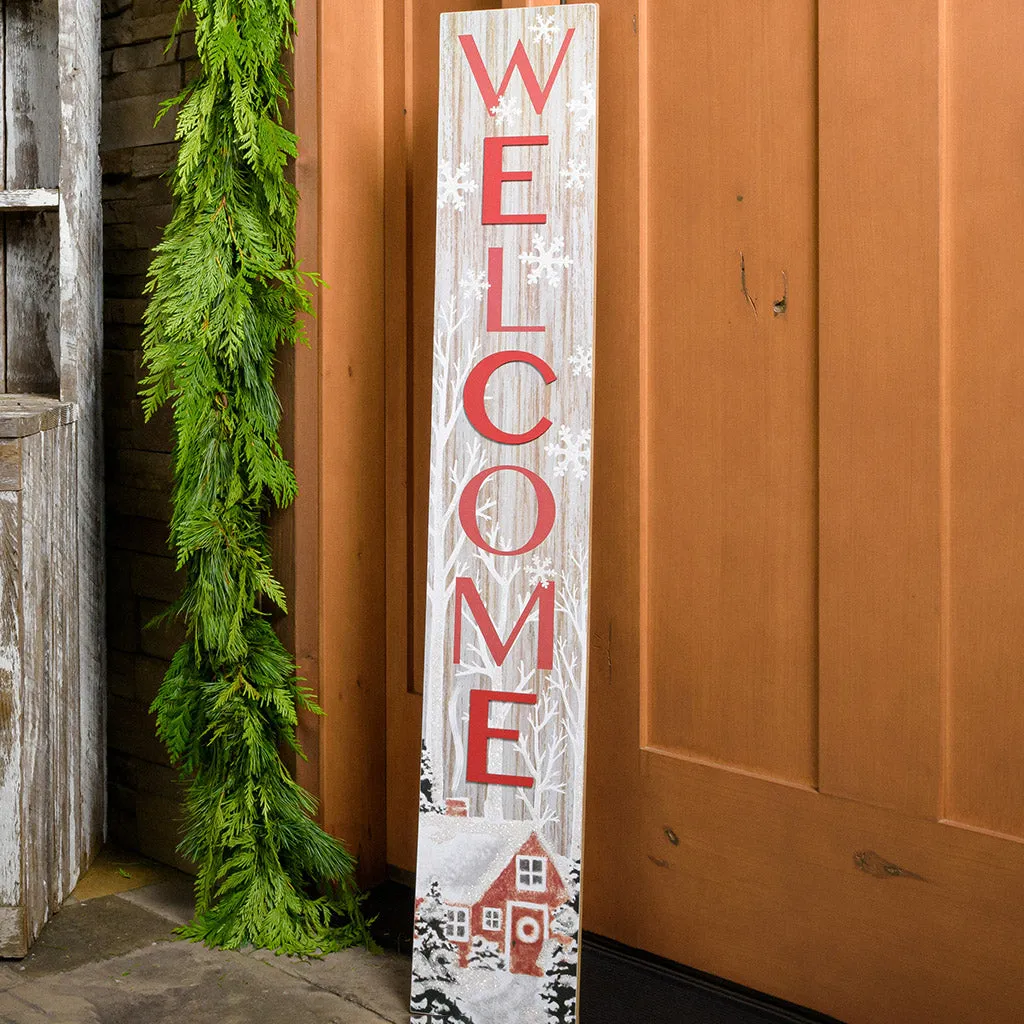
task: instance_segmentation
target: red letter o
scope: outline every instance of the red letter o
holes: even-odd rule
[[[476,546],[492,554],[509,556],[524,554],[539,546],[547,537],[553,527],[556,513],[554,497],[549,487],[539,475],[522,467],[503,465],[482,471],[467,484],[459,503],[460,520],[465,533]],[[538,504],[537,522],[532,537],[523,547],[509,551],[503,551],[493,547],[485,541],[478,527],[476,512],[478,496],[483,483],[492,475],[504,469],[522,474],[533,484]]]

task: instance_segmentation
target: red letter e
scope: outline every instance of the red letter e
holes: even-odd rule
[[[538,697],[533,693],[493,691],[487,690],[471,690],[467,751],[467,782],[532,788],[534,781],[531,777],[496,774],[490,774],[487,769],[488,740],[493,739],[516,741],[520,735],[518,731],[492,728],[489,723],[489,706],[492,701],[535,705]]]
[[[506,171],[503,167],[503,149],[507,146],[548,146],[549,136],[539,136],[523,136],[489,137],[484,139],[482,205],[482,221],[483,225],[498,224],[546,224],[546,214],[502,214],[501,209],[502,184],[506,181],[532,181],[533,171]]]

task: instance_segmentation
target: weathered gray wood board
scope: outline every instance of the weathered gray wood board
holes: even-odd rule
[[[0,855],[0,956],[22,956],[48,917],[68,895],[79,874],[83,852],[89,841],[82,818],[80,756],[83,738],[80,705],[81,676],[78,664],[79,574],[73,481],[77,459],[76,426],[71,405],[54,400],[0,395],[0,573]]]
[[[82,731],[81,756],[81,811],[86,845],[80,853],[83,866],[102,844],[106,826],[105,626],[104,622],[103,473],[100,401],[103,318],[101,173],[99,151],[101,96],[100,41],[100,3],[96,0],[59,0],[60,149],[62,154],[59,178],[60,200],[60,375],[62,400],[75,404],[77,425],[76,505],[78,510],[79,612],[79,669],[83,684],[79,692]]]
[[[20,811],[21,719],[20,586],[21,570],[20,441],[0,441],[0,466],[5,467],[0,478],[0,819],[3,823],[0,833],[0,951],[10,954],[20,950],[25,943],[24,915],[21,897],[21,815]],[[17,488],[10,468],[17,466]]]
[[[105,684],[100,417],[98,400],[102,335],[102,282],[99,141],[100,81],[100,0],[0,0],[3,4],[3,187],[0,191],[2,258],[0,265],[0,956],[23,956],[48,917],[68,894],[103,841],[105,826]]]
[[[60,286],[58,264],[58,215],[53,212],[33,212],[6,219],[6,273],[7,391],[14,393],[31,393],[57,396],[60,386]]]
[[[58,128],[61,116],[58,80],[55,74],[58,63],[58,0],[8,0],[4,3],[5,41],[4,49],[6,142],[5,149],[5,187],[13,189],[58,187],[60,152]]]

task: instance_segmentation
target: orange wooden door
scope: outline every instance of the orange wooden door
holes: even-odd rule
[[[1016,278],[1024,230],[1024,7],[1018,1],[748,0],[737,4],[603,0],[591,696],[584,893],[585,928],[860,1024],[1016,1021],[1024,998],[1024,289]],[[386,282],[388,863],[414,868],[431,334],[437,14],[454,0],[385,0],[382,8]]]

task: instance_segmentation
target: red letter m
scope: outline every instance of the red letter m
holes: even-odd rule
[[[521,40],[518,41],[509,65],[499,86],[495,88],[485,67],[472,34],[460,35],[459,39],[488,111],[497,106],[500,98],[508,86],[514,70],[518,68],[524,84],[537,114],[542,114],[575,30],[570,27],[564,39],[546,84],[542,89]]]
[[[462,664],[462,642],[463,598],[467,603],[491,655],[498,666],[502,665],[523,628],[535,604],[539,604],[538,645],[537,668],[549,671],[553,665],[553,649],[555,594],[555,584],[552,580],[547,586],[539,583],[523,609],[507,641],[503,643],[472,579],[459,576],[456,580],[455,602],[454,664]]]

